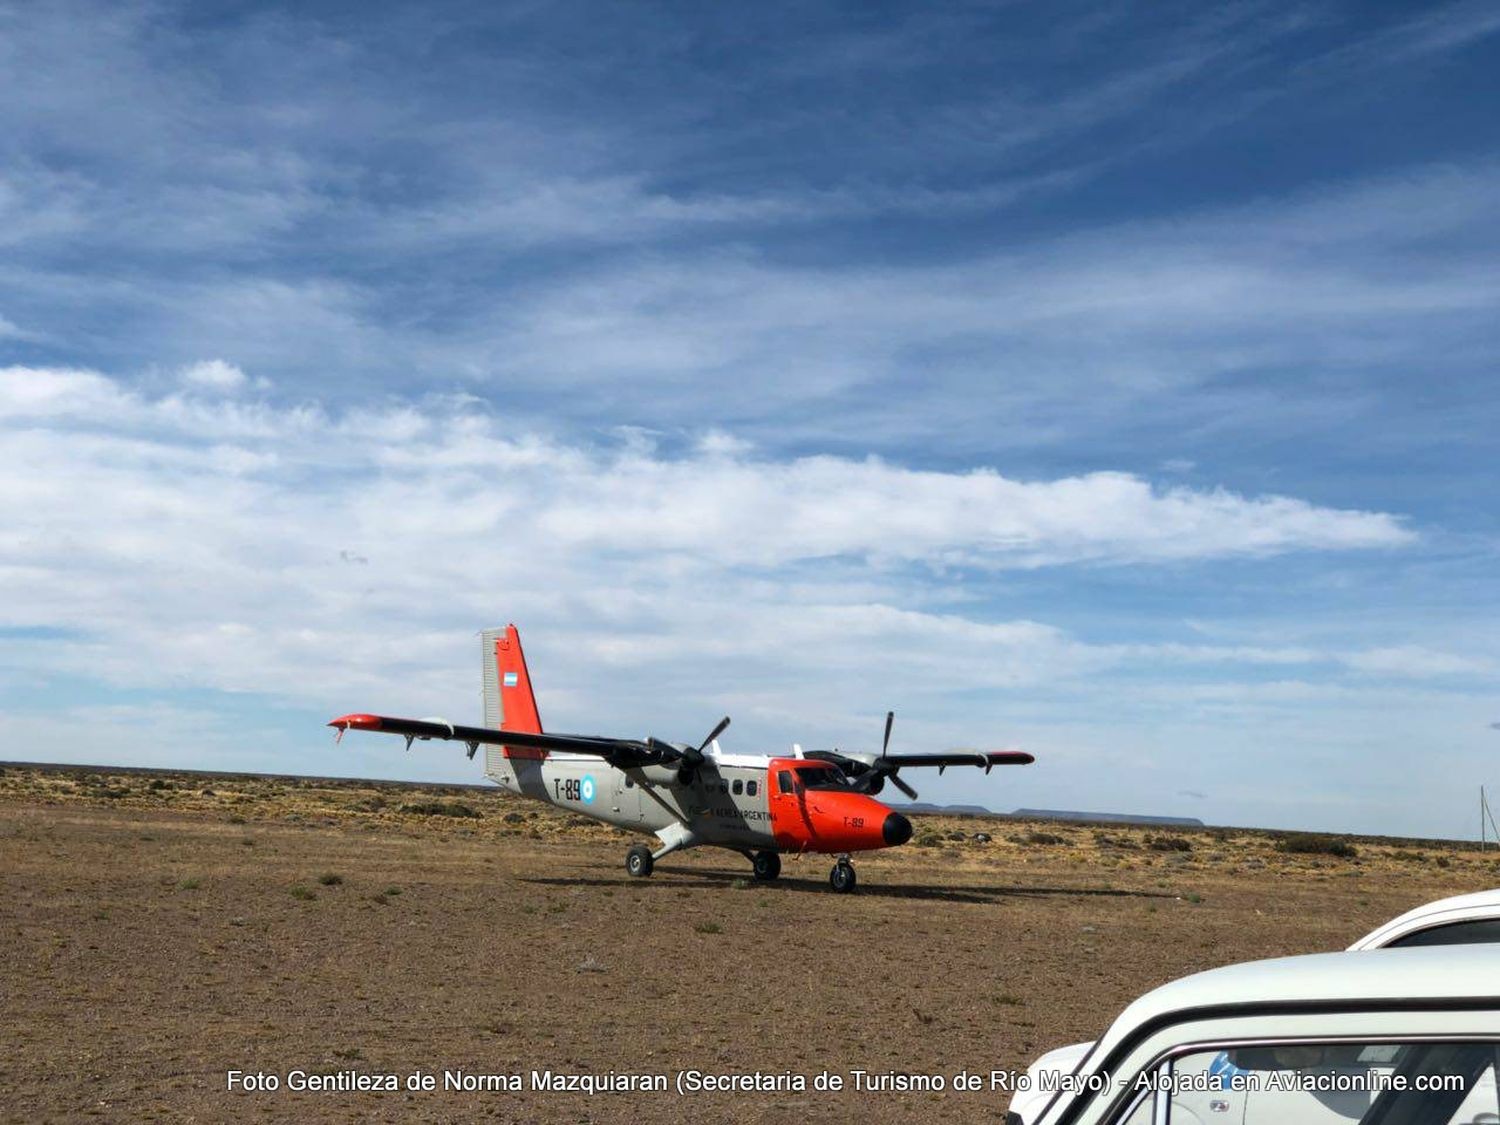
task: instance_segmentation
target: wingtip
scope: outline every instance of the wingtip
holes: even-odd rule
[[[342,731],[350,729],[377,730],[381,729],[381,722],[380,717],[374,715],[359,713],[354,713],[335,718],[326,725]]]

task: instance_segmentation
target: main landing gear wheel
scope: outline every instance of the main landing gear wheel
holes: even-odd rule
[[[830,876],[830,884],[834,891],[841,893],[848,893],[854,891],[856,884],[856,873],[851,863],[842,859],[833,866]]]
[[[761,851],[754,854],[752,858],[752,864],[754,879],[762,881],[768,881],[776,879],[779,875],[781,870],[781,863],[779,854],[773,851]]]
[[[634,845],[627,851],[626,860],[626,870],[633,877],[646,877],[652,874],[654,863],[652,853],[649,847],[642,845]]]

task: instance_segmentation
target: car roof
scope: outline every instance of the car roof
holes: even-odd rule
[[[1447,923],[1484,918],[1500,918],[1500,888],[1453,896],[1423,904],[1382,924],[1351,945],[1349,950],[1368,950],[1377,948],[1409,932]]]
[[[1440,1001],[1490,996],[1500,1008],[1500,947],[1480,944],[1474,945],[1326,953],[1248,962],[1197,973],[1162,986],[1129,1004],[1106,1033],[1100,1044],[1106,1053],[1137,1027],[1177,1013],[1188,1019],[1194,1010],[1279,1003],[1389,1001],[1394,1005],[1417,1000]]]

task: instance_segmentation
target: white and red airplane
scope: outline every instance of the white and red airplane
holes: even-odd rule
[[[679,849],[708,845],[734,850],[751,861],[756,880],[772,880],[780,874],[782,852],[836,854],[829,882],[836,891],[851,892],[857,882],[849,854],[903,844],[913,835],[909,819],[875,799],[887,780],[913,799],[918,794],[897,775],[905,767],[982,766],[1031,764],[1033,755],[1020,751],[967,751],[917,755],[888,753],[893,715],[888,713],[881,753],[794,750],[788,757],[723,753],[717,739],[731,721],[726,716],[699,746],[668,743],[655,738],[633,739],[543,733],[517,628],[513,625],[482,633],[485,727],[458,726],[441,719],[416,720],[354,713],[331,720],[340,737],[349,729],[391,733],[414,739],[465,742],[471,760],[483,744],[486,776],[509,791],[660,839],[660,847],[631,846],[625,860],[631,876],[649,876],[656,861]]]

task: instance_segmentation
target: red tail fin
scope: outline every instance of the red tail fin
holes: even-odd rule
[[[498,630],[484,634],[490,650],[486,655],[493,660],[493,681],[485,675],[486,696],[490,697],[492,681],[494,686],[493,708],[491,698],[486,698],[486,721],[502,729],[532,733],[542,733],[542,728],[517,628],[512,623],[502,632]]]

